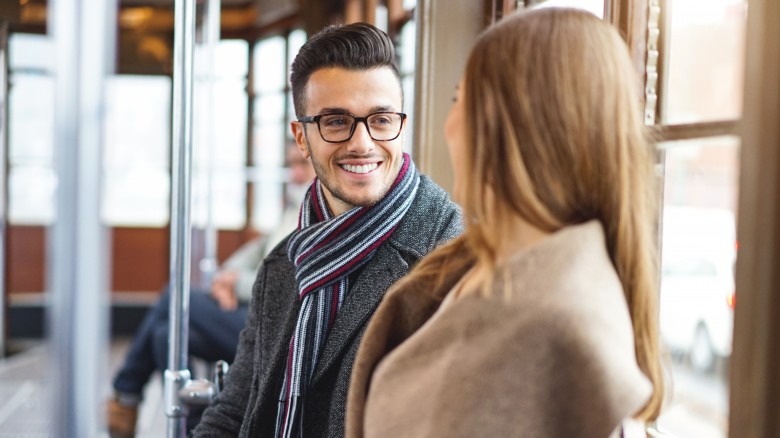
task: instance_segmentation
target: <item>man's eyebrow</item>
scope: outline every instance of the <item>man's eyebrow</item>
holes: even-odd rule
[[[348,110],[344,108],[338,107],[325,107],[320,110],[317,114],[354,114]],[[378,106],[371,107],[368,113],[385,112],[392,112],[396,111],[394,107],[389,105],[382,105]]]
[[[338,107],[325,107],[320,110],[318,114],[349,114],[349,112],[347,109]]]
[[[397,110],[392,106],[384,105],[386,106],[375,106],[370,109],[370,113],[381,112],[394,112]]]

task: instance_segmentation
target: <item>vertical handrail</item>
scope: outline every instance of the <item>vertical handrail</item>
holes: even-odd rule
[[[164,374],[164,394],[168,419],[166,435],[170,438],[186,436],[186,408],[179,399],[178,392],[190,378],[190,372],[186,369],[188,352],[187,344],[189,315],[191,211],[192,129],[192,112],[195,24],[195,0],[175,0],[173,79],[172,158],[171,224],[170,247],[170,302],[168,368]]]
[[[96,437],[100,435],[103,380],[105,370],[108,335],[108,237],[100,218],[102,128],[104,112],[104,84],[107,74],[113,68],[116,14],[116,2],[97,2],[85,0],[50,0],[48,20],[55,47],[54,152],[57,174],[57,215],[48,244],[49,334],[52,346],[49,371],[53,380],[52,391],[53,437]]]
[[[8,94],[8,76],[9,68],[8,45],[8,22],[0,19],[0,358],[5,357],[7,350],[6,312],[8,304],[7,295],[6,273],[8,242],[7,237],[8,232],[7,223],[8,212],[7,203],[8,135],[8,109],[9,105]]]
[[[207,60],[206,65],[207,72],[206,77],[207,97],[208,101],[205,106],[208,116],[205,121],[207,125],[206,134],[207,161],[206,214],[205,239],[203,259],[199,265],[203,282],[202,287],[207,289],[210,284],[217,266],[217,246],[218,242],[217,229],[214,219],[213,207],[215,152],[217,138],[215,124],[215,88],[216,78],[215,69],[216,61],[215,56],[220,37],[221,0],[209,0],[205,9],[206,17],[206,24],[204,41],[206,45]]]

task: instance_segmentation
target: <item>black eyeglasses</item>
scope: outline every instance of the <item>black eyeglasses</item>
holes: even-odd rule
[[[302,123],[317,123],[319,132],[323,140],[330,143],[337,143],[349,141],[354,134],[358,122],[364,123],[371,138],[376,141],[388,141],[395,140],[400,134],[404,120],[408,116],[404,113],[390,112],[376,112],[363,117],[359,117],[346,113],[322,114],[314,116],[304,116],[297,120]]]

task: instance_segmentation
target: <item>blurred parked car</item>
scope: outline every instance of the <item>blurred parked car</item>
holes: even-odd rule
[[[735,297],[734,266],[736,255],[736,235],[733,212],[726,210],[672,207],[666,207],[664,211],[660,299],[660,322],[663,341],[670,350],[687,356],[692,368],[699,372],[711,371],[721,358],[727,358],[731,353]]]

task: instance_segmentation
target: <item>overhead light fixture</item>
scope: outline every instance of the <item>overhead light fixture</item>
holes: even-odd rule
[[[120,26],[124,28],[136,29],[142,26],[153,16],[154,12],[153,8],[149,7],[135,7],[131,8],[125,8],[120,12],[119,17]]]

